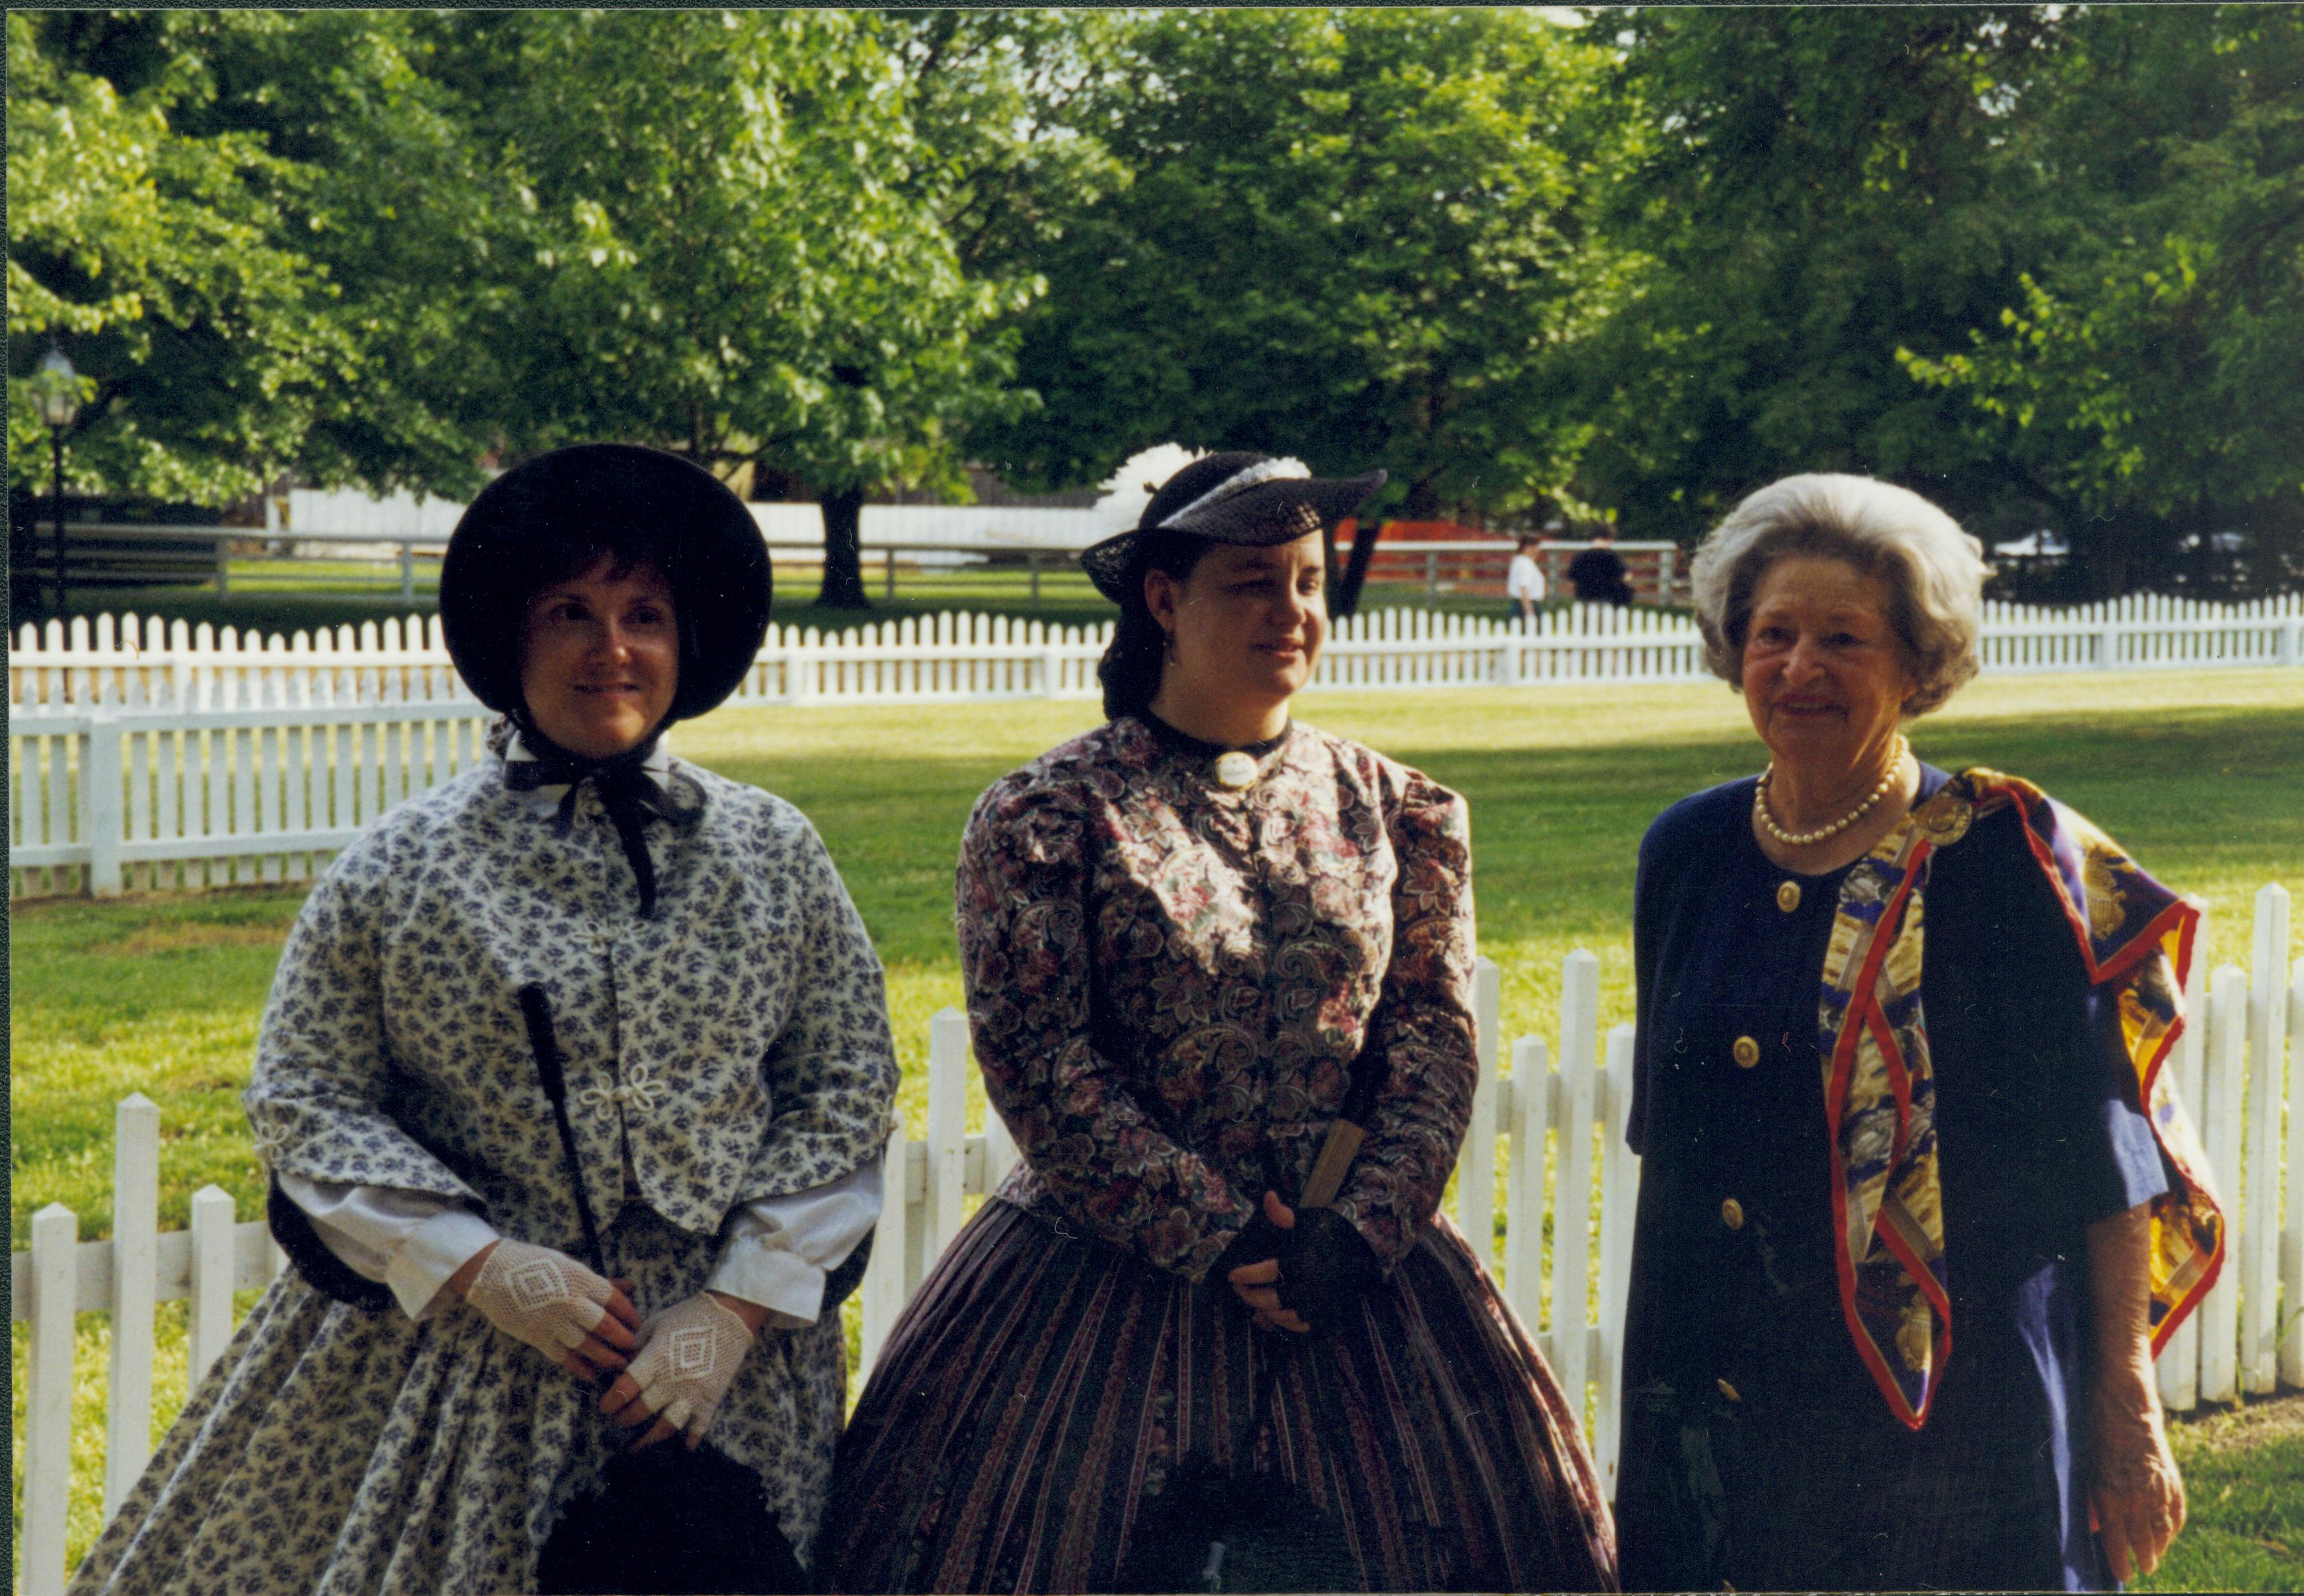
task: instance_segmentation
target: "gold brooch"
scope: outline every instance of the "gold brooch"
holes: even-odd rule
[[[1947,791],[1941,791],[1915,811],[1914,819],[1936,846],[1942,847],[1955,844],[1964,836],[1974,818],[1974,805]]]
[[[1255,780],[1258,771],[1257,760],[1248,753],[1236,750],[1220,754],[1214,762],[1213,775],[1219,785],[1231,789],[1245,788]]]

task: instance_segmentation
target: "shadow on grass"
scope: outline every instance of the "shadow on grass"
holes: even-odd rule
[[[414,600],[402,598],[396,584],[360,588],[269,588],[251,582],[221,596],[206,588],[181,587],[96,590],[72,595],[71,614],[93,617],[98,614],[157,615],[166,620],[286,635],[408,615],[428,617],[437,610],[436,589],[420,582]],[[1100,624],[1114,618],[1116,608],[1080,582],[1053,590],[1036,605],[1020,581],[1012,592],[996,586],[946,590],[923,583],[887,599],[875,585],[870,607],[862,611],[827,608],[817,604],[815,589],[779,590],[774,618],[778,624],[834,632],[864,624],[953,611],[991,613],[1073,627]]]
[[[428,616],[437,609],[436,586],[426,566],[413,600],[402,598],[396,581],[335,584],[235,574],[231,591],[220,596],[208,587],[182,586],[89,590],[72,594],[71,614],[83,615],[133,614],[284,635],[407,615]],[[1070,627],[1098,626],[1114,619],[1117,608],[1093,590],[1077,572],[1047,574],[1042,597],[1035,602],[1021,572],[944,576],[902,573],[894,597],[886,595],[877,565],[866,572],[870,607],[863,611],[822,607],[814,581],[780,580],[774,616],[778,624],[834,632],[868,624],[953,612],[986,613]],[[1370,588],[1363,597],[1363,610],[1424,608],[1487,618],[1503,615],[1502,599],[1448,594],[1428,605],[1420,584],[1385,584]]]
[[[428,617],[437,607],[431,596],[421,592],[414,602],[402,598],[396,588],[362,592],[236,591],[220,596],[207,589],[183,588],[94,590],[72,594],[72,614],[91,617],[100,615],[157,616],[172,623],[181,619],[195,630],[204,622],[220,631],[227,625],[240,632],[291,636],[297,632],[382,622],[389,617]]]

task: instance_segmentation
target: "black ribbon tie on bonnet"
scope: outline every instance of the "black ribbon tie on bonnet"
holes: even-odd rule
[[[554,818],[555,831],[564,837],[572,828],[579,794],[588,781],[594,786],[638,883],[640,918],[652,918],[656,900],[656,869],[646,843],[646,824],[652,815],[682,827],[692,821],[701,806],[677,804],[643,767],[656,746],[652,738],[636,749],[609,760],[591,760],[555,751],[505,764],[505,783],[510,790],[524,792],[565,785]]]

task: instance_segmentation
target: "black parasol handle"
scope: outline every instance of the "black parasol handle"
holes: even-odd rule
[[[605,1256],[583,1178],[581,1165],[567,1109],[563,1060],[556,1043],[547,996],[541,985],[532,983],[518,989],[517,996],[542,1087],[552,1108],[588,1252],[587,1262],[597,1271],[605,1271]]]

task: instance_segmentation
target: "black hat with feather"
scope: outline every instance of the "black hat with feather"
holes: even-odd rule
[[[1144,579],[1139,558],[1147,534],[1157,531],[1181,532],[1236,546],[1268,547],[1332,529],[1387,480],[1383,470],[1348,479],[1316,479],[1300,460],[1242,451],[1212,454],[1179,469],[1152,497],[1135,527],[1094,544],[1080,553],[1080,564],[1099,592],[1122,605]]]

